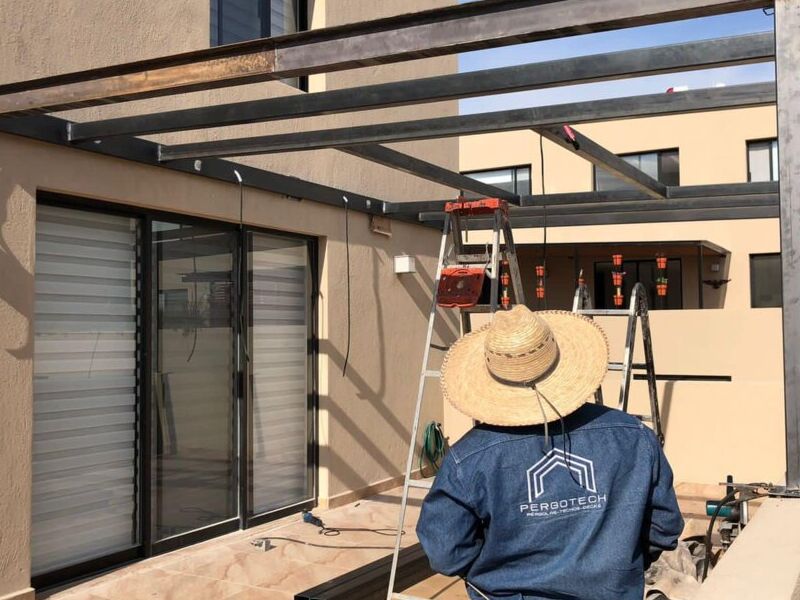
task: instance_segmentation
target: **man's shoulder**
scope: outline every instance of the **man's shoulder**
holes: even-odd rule
[[[516,427],[481,424],[475,426],[452,446],[451,451],[456,462],[460,462],[471,456],[485,452],[502,444],[510,443],[534,436],[542,436],[544,432],[542,425]],[[632,435],[640,435],[646,428],[640,419],[620,410],[591,403],[588,403],[566,418],[568,430],[575,432],[614,428],[629,430]],[[557,433],[559,429],[558,421],[549,424],[552,433]]]
[[[644,426],[639,418],[616,408],[612,408],[592,403],[588,403],[574,413],[575,423],[572,429],[575,430],[617,426],[624,427],[630,427],[641,430]]]

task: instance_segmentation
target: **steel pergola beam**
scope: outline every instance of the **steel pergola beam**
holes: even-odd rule
[[[434,164],[380,145],[365,145],[363,146],[355,146],[339,149],[349,154],[425,179],[460,190],[468,190],[483,196],[501,198],[509,201],[515,204],[519,204],[519,196],[495,186],[478,181],[460,173],[454,172]]]
[[[549,221],[550,217],[569,215],[594,215],[621,212],[645,212],[669,210],[685,210],[690,211],[702,209],[724,208],[779,207],[778,194],[745,195],[654,200],[619,202],[604,202],[589,204],[568,205],[556,207],[524,207],[511,210],[510,215],[514,217],[546,217]],[[418,219],[423,222],[441,222],[445,213],[438,212],[421,212]],[[470,224],[474,223],[478,226],[487,225],[491,227],[491,219],[470,219]]]
[[[239,156],[340,147],[367,144],[431,139],[559,125],[566,122],[579,123],[714,110],[737,107],[768,105],[775,102],[775,86],[769,82],[725,87],[693,90],[669,94],[665,93],[466,115],[274,135],[182,144],[161,147],[160,160],[167,161],[191,158]]]
[[[369,196],[234,162],[216,159],[206,159],[198,161],[177,161],[165,164],[158,161],[158,143],[140,138],[127,136],[106,140],[101,143],[86,143],[74,144],[67,141],[67,120],[49,115],[39,115],[21,119],[0,119],[0,133],[22,136],[31,139],[157,167],[181,173],[205,177],[219,181],[238,185],[237,172],[241,175],[244,186],[278,194],[301,201],[310,201],[340,208],[344,207],[343,195],[348,197],[348,209],[373,215],[385,215],[405,221],[420,224],[415,215],[399,214],[392,216],[387,208],[391,203]]]
[[[608,171],[620,179],[642,191],[654,198],[667,198],[667,186],[642,171],[578,131],[565,124],[561,127],[538,127],[533,130],[543,137],[587,160],[594,165]]]
[[[556,227],[592,225],[616,225],[642,223],[657,223],[723,220],[777,218],[779,214],[779,206],[756,206],[752,207],[727,207],[715,208],[664,210],[641,212],[616,212],[586,215],[566,215],[548,216],[546,222],[548,228]],[[542,227],[545,220],[541,217],[521,217],[512,219],[512,226],[517,228],[526,227]],[[430,223],[439,229],[439,223]]]
[[[521,196],[520,201],[521,207],[546,207],[550,215],[552,207],[601,204],[608,205],[646,201],[650,206],[658,206],[658,202],[653,200],[639,190],[613,190]],[[667,191],[668,198],[680,199],[754,196],[774,196],[778,194],[778,182],[749,182],[747,183],[721,184],[682,186],[668,186]],[[452,200],[430,200],[389,203],[385,203],[385,213],[390,214],[416,215],[420,213],[443,211],[445,204]]]
[[[595,225],[617,225],[641,223],[661,223],[721,220],[779,218],[779,206],[768,206],[722,207],[674,210],[670,209],[639,212],[613,212],[594,214],[557,215],[547,216],[546,220],[541,216],[511,216],[511,223],[514,228],[541,228],[546,224],[547,228]],[[470,220],[470,230],[491,230],[492,224],[488,222],[479,222]],[[431,220],[424,223],[436,228],[442,228],[442,221]]]
[[[153,113],[71,124],[69,133],[71,141],[82,141],[120,135],[143,135],[321,115],[449,100],[582,83],[613,80],[626,77],[652,75],[697,69],[714,68],[768,61],[774,59],[774,37],[772,33],[754,34],[571,58],[522,65],[320,92]]]
[[[775,5],[776,59],[778,106],[778,131],[781,231],[782,299],[785,423],[786,439],[786,483],[790,486],[800,485],[800,362],[797,355],[800,341],[800,221],[800,139],[800,83],[797,73],[800,56],[800,0],[776,0]]]
[[[0,114],[59,110],[264,81],[456,53],[478,49],[712,15],[770,6],[772,0],[638,0],[634,2],[618,0],[488,0],[359,23],[264,39],[24,82],[0,87]]]

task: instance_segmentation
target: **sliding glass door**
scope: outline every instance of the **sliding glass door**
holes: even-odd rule
[[[311,309],[310,276],[308,242],[302,239],[252,232],[249,236],[249,251],[248,256],[250,317],[248,358],[250,375],[249,416],[249,431],[251,436],[250,475],[250,506],[252,515],[262,514],[306,501],[313,496],[312,478],[309,473],[311,438],[311,415],[309,363]]]
[[[236,486],[236,399],[234,395],[235,357],[234,251],[236,246],[236,232],[203,225],[152,221],[153,292],[155,303],[153,330],[154,356],[151,418],[155,435],[153,457],[154,540],[158,541],[235,518],[238,514]]]
[[[33,428],[32,571],[37,588],[109,567],[121,561],[163,552],[313,505],[315,495],[314,308],[314,246],[308,238],[238,228],[229,224],[145,212],[43,193],[37,208]]]

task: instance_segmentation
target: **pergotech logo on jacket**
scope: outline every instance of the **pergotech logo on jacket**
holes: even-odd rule
[[[606,493],[598,493],[593,461],[554,447],[540,460],[526,471],[528,494],[528,502],[520,505],[520,513],[530,517],[544,517],[602,509],[607,501]],[[588,493],[565,498],[558,496],[559,489],[565,486],[558,486],[556,478],[566,474]]]

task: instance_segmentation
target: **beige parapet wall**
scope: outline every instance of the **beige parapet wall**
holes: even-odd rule
[[[800,500],[771,498],[765,501],[748,525],[712,571],[693,600],[797,600],[800,589]]]

